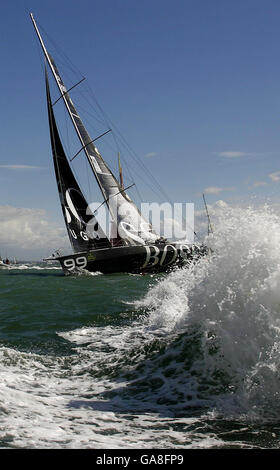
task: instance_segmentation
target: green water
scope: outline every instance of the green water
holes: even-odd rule
[[[197,321],[190,321],[184,287],[188,282],[188,272],[183,270],[175,275],[144,276],[120,275],[87,275],[66,278],[60,270],[43,264],[29,263],[10,270],[0,271],[0,364],[1,382],[0,406],[2,417],[0,425],[0,448],[95,448],[99,449],[136,448],[278,448],[279,428],[277,420],[266,419],[262,416],[252,420],[250,404],[236,412],[233,403],[239,399],[238,378],[225,372],[222,358],[218,347],[206,355],[204,345],[205,332]],[[208,362],[215,358],[215,366]]]
[[[48,353],[50,348],[56,348],[56,354],[66,354],[68,345],[62,341],[57,343],[57,331],[69,331],[80,327],[103,326],[110,324],[122,325],[126,323],[137,314],[129,303],[141,298],[142,294],[156,281],[153,277],[145,278],[140,276],[118,275],[104,276],[100,275],[92,276],[64,276],[61,270],[43,269],[32,269],[32,265],[27,269],[14,269],[0,272],[1,292],[1,304],[0,309],[1,317],[0,340],[2,345],[36,352]]]

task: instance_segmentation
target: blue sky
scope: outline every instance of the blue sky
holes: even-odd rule
[[[19,230],[27,239],[35,220],[40,220],[38,234],[42,233],[42,210],[46,237],[51,233],[55,241],[55,227],[65,234],[52,165],[46,111],[44,82],[38,45],[29,16],[30,11],[86,78],[105,111],[149,170],[154,174],[173,202],[194,202],[197,210],[203,207],[202,194],[204,192],[210,205],[220,199],[233,204],[245,204],[253,201],[278,201],[280,189],[280,131],[280,2],[275,0],[141,0],[94,0],[18,1],[4,2],[1,6],[0,30],[1,40],[1,79],[0,206],[21,209],[22,221],[27,220],[26,232]],[[6,234],[14,229],[7,213],[7,225],[0,238],[0,243],[23,256],[24,250],[28,256],[46,255],[48,241],[41,247],[32,242],[34,249],[26,243],[20,250],[18,239],[8,240]],[[154,200],[155,196],[150,192],[145,192],[144,201]]]

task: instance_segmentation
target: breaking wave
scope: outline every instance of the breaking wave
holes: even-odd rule
[[[9,317],[3,309],[2,344],[0,354],[2,423],[0,427],[1,446],[122,448],[224,447],[279,446],[280,318],[280,217],[269,208],[235,208],[219,203],[211,212],[214,231],[206,241],[211,250],[210,255],[191,266],[166,275],[150,276],[107,276],[67,278],[63,276],[7,276],[13,287],[20,289],[23,306],[15,309],[14,292],[3,291],[9,309]]]
[[[176,359],[185,351],[184,359],[181,371],[181,379],[188,377],[186,392],[189,398],[200,402],[204,401],[214,403],[215,409],[228,414],[243,413],[253,418],[277,418],[280,410],[279,392],[280,372],[280,217],[267,206],[257,209],[250,208],[244,209],[232,208],[221,202],[216,207],[214,217],[215,232],[209,236],[206,242],[211,249],[211,255],[189,269],[179,270],[171,274],[149,290],[147,296],[137,305],[144,307],[148,313],[146,324],[150,329],[181,335],[179,340],[173,343],[170,351]]]

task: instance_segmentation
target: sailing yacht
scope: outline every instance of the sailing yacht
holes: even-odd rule
[[[52,57],[48,52],[32,12],[30,15],[45,58],[45,75],[49,128],[54,168],[62,210],[72,249],[72,253],[64,256],[58,252],[48,259],[59,261],[65,274],[77,274],[85,271],[106,273],[151,273],[168,271],[177,266],[182,266],[205,253],[205,247],[186,243],[180,244],[162,239],[145,219],[135,204],[126,192],[128,188],[124,188],[122,176],[120,182],[113,173],[95,145],[95,139],[90,136],[81,119]],[[48,74],[50,70],[81,145],[81,149],[84,153],[91,172],[96,181],[112,221],[112,233],[107,237],[93,210],[92,211],[73,172],[69,161],[64,150],[58,129],[51,97]]]

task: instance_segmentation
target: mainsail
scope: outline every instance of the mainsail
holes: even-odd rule
[[[81,150],[84,151],[91,168],[102,193],[104,200],[110,212],[113,222],[114,233],[110,238],[121,238],[124,243],[130,245],[142,245],[149,242],[153,242],[159,237],[154,232],[150,224],[144,218],[134,203],[128,196],[103,159],[95,145],[93,140],[88,133],[69,95],[56,66],[53,59],[48,52],[44,44],[32,14],[30,15],[43,50],[60,92],[82,146]]]
[[[45,71],[49,124],[54,165],[59,194],[63,213],[66,226],[68,230],[69,236],[74,252],[87,251],[94,248],[99,248],[110,247],[111,244],[98,223],[96,219],[89,209],[88,204],[83,195],[70,167],[61,142],[56,123],[51,103],[49,85],[47,71]]]

